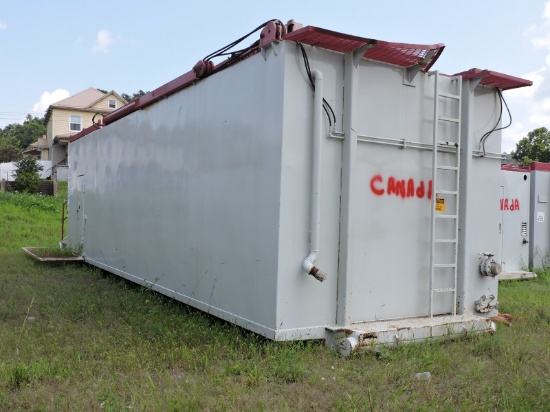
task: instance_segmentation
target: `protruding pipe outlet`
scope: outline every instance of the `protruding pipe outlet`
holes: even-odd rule
[[[308,257],[304,260],[303,266],[304,270],[310,275],[311,275],[321,282],[322,282],[326,279],[327,275],[326,273],[315,266],[315,262],[317,258],[318,251],[312,251]]]
[[[314,267],[310,272],[309,274],[316,278],[318,281],[323,282],[325,279],[326,281],[327,276],[326,272],[323,271],[316,267]]]

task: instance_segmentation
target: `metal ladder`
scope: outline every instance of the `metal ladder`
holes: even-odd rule
[[[445,293],[452,294],[453,302],[452,314],[456,315],[457,298],[458,234],[460,162],[461,97],[462,91],[462,76],[451,77],[451,86],[452,92],[439,92],[440,85],[439,72],[429,73],[435,77],[433,135],[432,170],[432,201],[431,205],[430,274],[429,316],[434,317],[434,294]],[[436,245],[447,244],[452,247],[452,261],[442,262],[438,261],[436,254]],[[450,219],[454,222],[454,229],[452,237],[438,237],[438,228]],[[436,276],[442,276],[445,272],[449,278],[452,271],[453,284],[448,287],[434,287]],[[453,158],[448,164],[441,164],[442,153],[446,154],[447,158]],[[440,112],[441,106],[448,107],[447,113],[452,110],[450,115],[442,116]],[[440,183],[440,179],[444,173],[452,176],[447,176],[447,187]],[[450,213],[445,214],[445,200],[449,200]],[[447,136],[439,136],[440,128],[444,130]],[[450,181],[454,183],[454,187],[448,187]],[[439,195],[447,195],[439,199]],[[453,106],[452,101],[456,102]]]

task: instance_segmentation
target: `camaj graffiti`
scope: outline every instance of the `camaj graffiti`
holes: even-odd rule
[[[510,199],[506,198],[504,199],[500,199],[500,210],[503,211],[518,211],[520,210],[520,206],[519,201],[517,198],[512,198]]]
[[[377,174],[372,177],[370,181],[370,189],[376,196],[390,195],[398,196],[404,198],[409,198],[414,197],[432,199],[432,180],[426,183],[421,180],[417,182],[414,178],[404,179],[398,179],[392,176],[388,177],[386,181],[380,174]]]

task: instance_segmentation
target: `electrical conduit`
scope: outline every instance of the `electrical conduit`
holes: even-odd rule
[[[327,274],[315,266],[316,261],[319,253],[320,233],[320,194],[321,156],[323,97],[323,78],[321,72],[313,69],[312,74],[315,84],[313,108],[313,133],[312,164],[311,203],[311,229],[310,252],[303,263],[303,267],[307,273],[313,276],[318,280],[322,282],[326,279]]]

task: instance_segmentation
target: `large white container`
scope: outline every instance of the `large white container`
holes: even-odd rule
[[[345,352],[364,345],[390,343],[495,327],[487,318],[496,314],[497,280],[480,272],[481,261],[486,272],[496,268],[500,241],[498,204],[486,199],[498,198],[500,189],[500,134],[497,130],[487,141],[484,155],[478,141],[498,119],[500,101],[496,89],[526,86],[530,82],[489,71],[471,71],[452,77],[427,72],[444,47],[394,44],[306,27],[262,45],[261,51],[219,72],[198,80],[192,71],[106,118],[106,126],[92,133],[86,131],[72,139],[69,148],[69,246],[82,249],[86,261],[265,336],[277,340],[324,338]],[[315,92],[308,78],[303,55],[297,42],[303,43],[311,66]],[[328,275],[323,283],[306,273],[313,267]],[[336,114],[327,116],[322,109],[323,96]],[[434,147],[438,149],[434,174]]]
[[[501,230],[502,242],[502,272],[499,276],[499,280],[532,278],[536,275],[528,270],[529,262],[529,242],[531,223],[529,218],[530,210],[530,178],[531,172],[528,167],[516,167],[512,165],[502,165],[502,181],[501,196],[499,200],[499,205],[502,222]]]
[[[549,228],[550,210],[550,165],[546,163],[536,162],[530,164],[531,173],[530,180],[530,214],[531,230],[529,234],[529,267],[547,269],[550,265],[550,232]]]
[[[15,181],[15,173],[17,169],[15,162],[7,162],[5,163],[0,163],[0,180]],[[37,162],[43,169],[39,173],[41,179],[46,179],[51,176],[52,162],[50,161],[44,161],[40,160]]]

